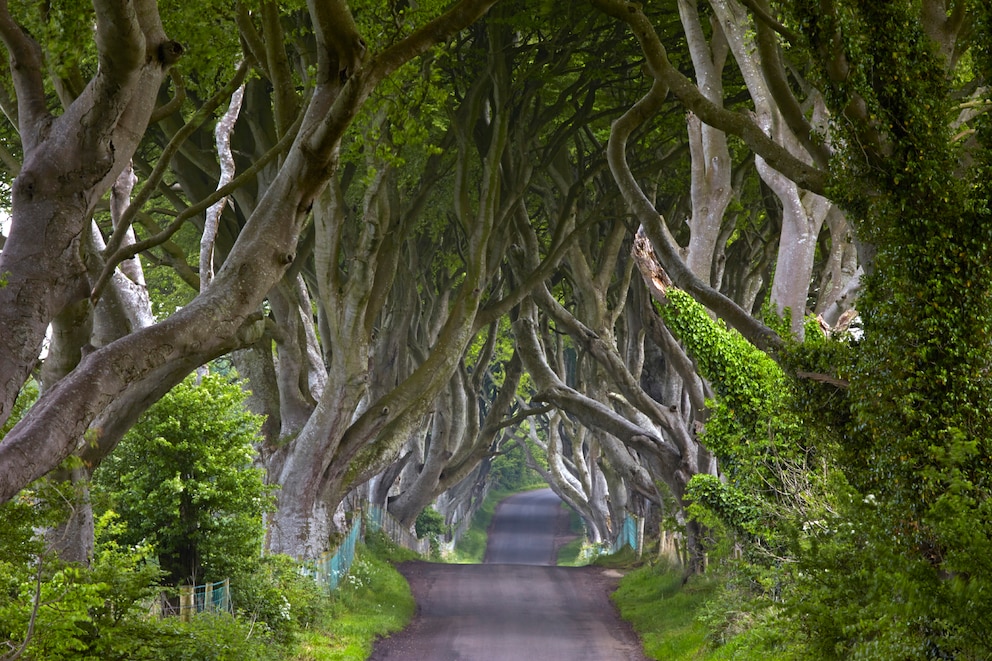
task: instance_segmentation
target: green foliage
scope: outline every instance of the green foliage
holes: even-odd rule
[[[525,452],[518,443],[531,443],[525,439],[505,445],[503,451],[493,458],[490,473],[490,483],[494,489],[506,492],[511,492],[535,487],[544,484],[540,474],[528,466]],[[535,452],[535,456],[542,456],[543,453]]]
[[[741,600],[739,591],[727,588],[728,577],[717,572],[704,576],[691,577],[687,582],[679,570],[661,565],[640,567],[626,574],[613,596],[623,618],[631,623],[643,642],[646,655],[654,659],[697,659],[701,661],[716,661],[722,659],[768,661],[806,658],[803,649],[797,646],[793,627],[780,611],[765,609],[755,611],[751,602]]]
[[[683,588],[682,578],[678,572],[659,567],[646,566],[627,574],[611,598],[616,602],[622,617],[631,623],[643,642],[646,655],[655,659],[680,659],[695,658],[707,648],[706,629],[695,617],[705,599],[716,587],[713,581],[706,579],[697,579]]]
[[[368,534],[365,544],[358,545],[355,563],[337,591],[332,596],[329,605],[312,627],[301,633],[291,658],[303,661],[360,661],[369,657],[373,643],[378,638],[400,630],[408,624],[414,613],[415,604],[407,582],[391,563],[411,558],[410,553],[396,547],[382,532]]]
[[[279,644],[290,644],[296,635],[316,625],[323,616],[329,604],[329,596],[311,577],[300,573],[298,563],[287,555],[264,555],[247,570],[233,577],[231,581],[231,588],[237,617],[264,629]]]
[[[716,475],[697,474],[690,480],[686,493],[686,499],[692,503],[689,509],[689,513],[696,516],[705,516],[701,509],[714,514],[720,521],[734,528],[745,536],[759,536],[767,531],[761,531],[761,522],[762,506],[754,496],[720,480]]]
[[[829,109],[840,118],[853,101],[868,109],[865,117],[850,114],[833,127],[844,148],[833,165],[831,197],[847,209],[861,240],[875,248],[873,267],[858,305],[865,329],[851,362],[848,410],[827,414],[839,427],[840,465],[854,493],[870,494],[874,508],[844,506],[838,515],[851,535],[819,540],[806,575],[811,595],[800,610],[825,658],[989,658],[992,642],[975,632],[988,630],[992,601],[992,566],[986,560],[992,538],[992,490],[989,377],[992,360],[992,195],[987,117],[973,126],[983,143],[953,139],[951,125],[963,91],[988,82],[989,3],[965,3],[975,31],[958,45],[974,47],[952,72],[930,38],[913,3],[837,3],[834,12],[823,12],[819,3],[797,2],[790,7],[807,40],[813,64],[829,58],[817,57],[841,49],[852,66],[843,80],[819,73]]]
[[[662,308],[662,315],[667,325],[682,342],[699,367],[700,374],[712,383],[717,394],[713,413],[707,424],[707,446],[724,460],[732,464],[753,451],[740,447],[749,445],[769,447],[775,444],[775,436],[787,432],[796,423],[782,416],[788,392],[785,376],[780,367],[768,356],[749,343],[738,332],[729,330],[722,321],[714,321],[702,306],[686,293],[678,290],[668,292],[668,304]],[[776,417],[778,429],[769,429],[765,422]],[[725,466],[725,470],[735,471],[736,465]]]
[[[695,475],[689,483],[686,495],[691,515],[706,526],[713,558],[723,560],[728,586],[721,600],[736,603],[721,622],[711,617],[706,627],[732,650],[744,645],[769,651],[769,659],[780,653],[785,639],[798,636],[798,631],[782,635],[783,602],[806,600],[805,592],[791,589],[795,582],[793,567],[811,551],[825,521],[838,510],[837,493],[850,497],[834,467],[836,449],[830,435],[845,423],[845,415],[817,409],[826,403],[842,410],[847,400],[836,393],[836,386],[787,377],[784,369],[737,334],[711,319],[699,304],[682,292],[672,291],[663,315],[718,394],[712,403],[702,440],[718,455],[725,476]],[[815,323],[808,324],[805,343],[788,342],[779,359],[792,372],[816,372],[835,376],[849,365],[850,343],[826,337]]]
[[[691,480],[688,498],[695,503],[696,514],[703,506],[733,530],[747,538],[749,544],[761,543],[780,546],[785,542],[779,534],[786,520],[801,514],[793,509],[797,502],[816,498],[807,468],[817,460],[817,454],[793,405],[793,392],[782,368],[769,357],[719,321],[714,321],[700,304],[680,290],[671,290],[662,313],[666,323],[683,343],[697,364],[701,375],[713,385],[718,397],[708,403],[709,411],[703,438],[708,449],[718,456],[727,484],[713,476],[699,475]],[[817,330],[814,337],[823,335]]]
[[[14,3],[11,14],[41,45],[53,74],[77,83],[80,72],[92,75],[97,63],[96,52],[92,32],[95,16],[92,4],[76,2],[69,0],[58,0],[42,6],[34,3]]]
[[[261,419],[243,409],[245,394],[239,385],[208,374],[198,383],[194,376],[177,386],[145,414],[96,473],[96,483],[109,498],[109,507],[118,513],[127,526],[115,537],[121,544],[132,545],[147,540],[154,547],[171,582],[221,580],[245,572],[261,549],[263,512],[271,505],[270,489],[263,484],[262,471],[253,466],[253,443],[257,438]]]
[[[157,265],[147,260],[143,260],[144,271],[150,296],[153,315],[158,321],[170,316],[190,302],[197,293],[171,267],[163,265]],[[190,232],[181,232],[177,234],[180,243]],[[196,255],[195,251],[187,254]]]
[[[16,498],[0,507],[0,528],[5,532],[0,538],[0,637],[13,650],[19,648],[27,638],[27,653],[43,658],[65,658],[87,649],[89,609],[101,606],[106,592],[102,585],[91,582],[81,568],[61,563],[47,551],[45,541],[37,532],[36,526],[51,527],[65,515],[54,503],[62,502],[47,484],[39,482],[34,489],[22,491]],[[35,634],[28,638],[30,629]]]
[[[160,570],[150,545],[122,546],[115,539],[123,525],[112,512],[100,517],[96,526],[96,547],[91,568],[65,564],[47,552],[44,539],[36,533],[39,528],[55,525],[66,514],[49,504],[67,502],[46,491],[55,488],[42,482],[0,507],[0,572],[0,633],[6,653],[22,646],[33,614],[35,619],[22,659],[114,661],[133,660],[158,661],[162,659],[257,660],[278,658],[278,653],[262,630],[224,614],[200,614],[187,623],[174,618],[160,620],[150,615],[152,598],[159,593]]]
[[[24,415],[37,399],[39,395],[39,390],[37,382],[30,378],[27,383],[23,386],[16,399],[12,408],[11,414],[2,426],[0,426],[0,437],[5,436]]]
[[[440,549],[439,544],[439,540],[444,533],[446,527],[443,515],[438,512],[432,507],[428,507],[423,510],[418,515],[415,521],[415,528],[416,534],[419,539],[428,539],[430,544],[431,554],[432,557],[437,557]]]
[[[444,516],[432,507],[426,507],[417,517],[415,523],[415,529],[417,537],[422,539],[428,536],[439,536],[445,532]]]
[[[229,80],[243,57],[238,29],[235,22],[235,13],[229,0],[201,0],[194,4],[177,0],[159,0],[158,6],[166,32],[171,38],[183,44],[184,52],[176,67],[185,78],[187,87],[201,98],[208,98]]]

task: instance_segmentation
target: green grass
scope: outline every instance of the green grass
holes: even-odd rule
[[[417,558],[416,554],[393,545],[381,533],[369,534],[367,545],[359,546],[355,562],[347,576],[333,595],[328,609],[318,625],[299,635],[294,654],[291,658],[295,661],[362,661],[370,655],[374,641],[378,638],[403,629],[413,616],[415,605],[408,583],[391,563]]]
[[[705,659],[708,651],[707,628],[698,618],[707,602],[715,593],[719,583],[708,577],[695,578],[683,586],[680,572],[657,567],[645,566],[628,573],[613,596],[623,618],[631,623],[641,638],[647,655],[655,659]]]
[[[580,556],[581,552],[586,542],[584,528],[581,517],[573,510],[562,502],[562,508],[568,512],[569,516],[569,532],[576,535],[576,538],[559,548],[556,562],[558,566],[579,566],[587,563]]]
[[[559,548],[556,563],[559,566],[579,566],[586,563],[579,557],[585,542],[584,538],[580,537],[571,541]]]
[[[792,625],[777,608],[749,602],[727,585],[725,577],[716,572],[705,576],[695,576],[683,585],[681,570],[660,566],[642,566],[626,574],[612,598],[617,604],[623,618],[631,623],[643,641],[645,652],[650,658],[661,660],[714,661],[786,661],[807,658]],[[606,556],[595,564],[622,566],[630,562]]]

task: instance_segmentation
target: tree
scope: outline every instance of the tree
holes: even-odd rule
[[[847,479],[872,506],[845,508],[839,519],[859,530],[840,549],[821,542],[809,566],[831,606],[817,610],[809,631],[824,653],[851,656],[862,654],[922,657],[950,653],[979,658],[988,654],[988,643],[973,633],[986,630],[984,598],[990,578],[983,558],[989,537],[987,478],[980,458],[989,456],[988,436],[976,421],[985,416],[988,366],[989,245],[988,132],[988,8],[981,3],[783,3],[776,14],[767,2],[746,2],[755,21],[762,72],[782,117],[811,158],[803,163],[769,142],[750,118],[722,110],[707,100],[672,64],[647,15],[634,4],[601,2],[597,5],[632,27],[647,59],[653,89],[615,125],[610,145],[611,167],[632,211],[641,220],[663,265],[673,279],[756,344],[783,359],[780,340],[689,275],[656,212],[626,164],[625,145],[633,129],[662,106],[669,91],[704,121],[741,137],[767,164],[807,191],[828,196],[849,215],[864,274],[858,306],[865,333],[849,353],[810,351],[790,367],[795,378],[812,380],[832,392],[830,417],[844,451],[838,459]],[[819,93],[831,120],[826,134],[818,134],[798,110],[795,88],[811,103]],[[786,46],[796,62],[796,87],[785,85],[779,61]],[[844,607],[845,593],[866,596]],[[717,15],[731,5],[712,2]],[[817,165],[831,157],[830,174]]]
[[[254,466],[254,445],[259,439],[261,418],[244,410],[245,393],[240,385],[209,373],[203,377],[189,376],[147,411],[96,473],[96,483],[106,499],[105,507],[117,513],[123,524],[116,540],[125,547],[148,541],[156,552],[167,579],[172,585],[222,580],[242,573],[259,554],[264,536],[263,515],[271,506],[271,488],[264,485],[264,470]]]
[[[318,55],[312,94],[301,118],[299,137],[282,159],[282,164],[209,287],[179,312],[151,327],[133,333],[85,356],[77,367],[48,392],[3,440],[0,498],[7,500],[26,484],[51,470],[72,452],[88,427],[103,415],[96,433],[118,438],[140,412],[198,365],[257,338],[261,300],[296,258],[297,244],[312,205],[333,171],[341,135],[373,88],[399,66],[478,18],[490,3],[460,3],[372,58],[365,58],[365,45],[344,3],[310,7]],[[4,414],[38,355],[46,325],[67,302],[87,298],[93,290],[77,277],[71,281],[85,286],[50,288],[62,298],[47,294],[46,281],[38,281],[38,296],[20,290],[19,281],[32,282],[27,270],[40,262],[19,260],[17,245],[73,246],[88,225],[89,209],[70,207],[64,220],[47,215],[33,189],[40,181],[52,186],[60,177],[50,172],[35,179],[26,163],[14,185],[12,229],[0,261],[3,270],[8,272],[4,313],[12,318],[10,329],[28,324],[24,331],[6,335],[10,368],[5,367]],[[160,32],[155,3],[148,1],[110,11],[97,2],[97,47],[106,62],[77,108],[60,116],[53,126],[74,126],[75,118],[92,116],[108,123],[120,117],[129,121],[123,146],[143,134],[165,70],[155,57],[149,65],[143,56],[149,43],[157,46],[149,50],[171,62],[176,51]],[[37,44],[7,14],[5,4],[0,15],[7,50],[15,55],[22,139],[27,154],[37,150],[39,166],[96,163],[101,156],[56,140],[52,147],[34,137],[46,117]],[[145,114],[133,117],[115,102],[114,91],[129,95]],[[104,139],[103,147],[118,137],[97,127],[76,136]],[[139,75],[143,66],[161,69],[153,85]],[[68,283],[69,278],[57,278],[62,262],[44,271],[52,282]],[[116,149],[113,175],[125,166],[118,158],[131,155],[127,149]],[[86,107],[107,103],[107,110],[86,115]],[[52,221],[52,232],[27,234]],[[88,204],[95,204],[101,192],[87,193]],[[123,83],[110,85],[113,74],[121,76]],[[116,29],[127,38],[107,36]],[[36,223],[30,220],[31,213],[41,214]],[[54,139],[64,137],[57,131],[48,134]],[[46,205],[59,198],[46,196]],[[59,240],[55,228],[67,235]]]

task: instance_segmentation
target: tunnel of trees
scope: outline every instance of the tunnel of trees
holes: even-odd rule
[[[518,452],[581,517],[592,541],[610,539],[627,511],[644,518],[650,533],[677,528],[684,540],[686,573],[701,572],[718,536],[748,568],[751,589],[787,604],[820,658],[989,658],[992,626],[992,236],[992,11],[985,0],[814,1],[706,0],[544,2],[313,0],[54,0],[30,3],[0,1],[0,36],[9,64],[0,74],[0,174],[8,215],[0,240],[0,501],[15,504],[57,493],[73,505],[49,525],[48,545],[65,561],[94,563],[94,503],[143,456],[123,440],[196,376],[241,384],[247,431],[265,487],[249,495],[269,552],[309,560],[328,549],[343,501],[355,497],[383,505],[408,527],[431,505],[453,519],[472,511],[498,457]]]

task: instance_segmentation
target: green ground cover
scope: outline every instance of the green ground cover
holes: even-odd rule
[[[414,553],[396,546],[381,533],[370,533],[364,545],[359,545],[355,562],[348,575],[331,597],[327,608],[313,627],[299,634],[292,659],[296,661],[360,661],[368,658],[376,639],[404,628],[413,616],[415,605],[409,586],[393,564],[418,557]]]
[[[643,642],[645,653],[651,658],[661,660],[726,661],[782,661],[811,658],[804,650],[792,624],[780,609],[766,603],[756,603],[745,598],[727,573],[716,569],[705,575],[695,576],[684,582],[681,570],[667,565],[641,565],[633,569],[629,554],[626,560],[609,556],[599,559],[596,563],[615,566],[627,572],[612,597],[624,619],[631,623]]]

